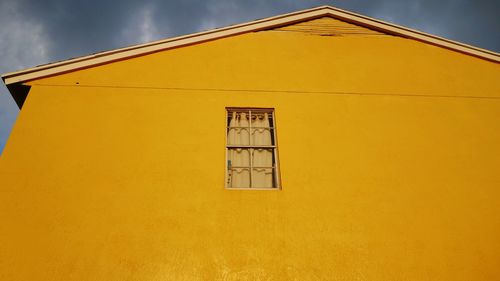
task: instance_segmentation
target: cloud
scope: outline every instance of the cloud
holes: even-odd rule
[[[2,18],[2,27],[0,30],[0,57],[2,60],[2,65],[0,69],[1,72],[17,70],[25,67],[49,62],[49,58],[48,53],[50,45],[43,25],[30,19],[26,19],[21,16],[20,8],[16,2],[2,2],[0,5],[0,18]]]
[[[154,18],[154,11],[155,9],[153,5],[146,5],[140,8],[123,27],[119,35],[115,40],[118,42],[123,42],[123,45],[130,45],[140,43],[144,43],[152,41],[161,39],[162,38],[161,34],[158,30]]]
[[[144,7],[140,13],[140,22],[139,26],[140,34],[139,41],[142,43],[160,39],[160,35],[157,30],[156,27],[154,20],[153,22],[152,13],[153,13],[151,7]]]

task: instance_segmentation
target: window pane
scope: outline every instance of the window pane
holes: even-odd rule
[[[255,167],[272,167],[273,165],[273,150],[271,149],[264,149],[256,148],[258,149],[253,149],[252,158],[252,166]]]
[[[273,168],[253,168],[252,171],[252,187],[259,188],[270,188],[274,187],[273,180]]]
[[[229,123],[227,131],[227,141],[229,145],[249,145],[251,141],[250,138],[250,129],[249,114],[244,112],[231,112],[228,118],[229,119]]]
[[[250,149],[244,148],[232,148],[228,149],[228,156],[229,164],[233,167],[250,167],[250,156],[251,154]]]
[[[229,172],[229,187],[244,188],[249,188],[250,186],[250,168],[231,168]]]
[[[271,131],[269,119],[269,113],[260,113],[256,114],[252,113],[252,136],[251,141],[252,139],[252,145],[272,145]]]

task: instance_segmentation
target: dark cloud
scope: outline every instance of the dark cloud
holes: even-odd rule
[[[286,0],[280,1],[260,0],[250,1],[208,0],[204,1],[184,0],[174,1],[148,0],[138,1],[124,0],[120,1],[68,0],[0,0],[0,67],[0,73],[12,71],[41,64],[158,39],[170,37],[257,19],[321,5],[330,5],[444,37],[494,51],[500,52],[500,18],[497,13],[500,9],[500,0],[474,0],[414,0],[410,1],[394,0],[341,0],[337,1],[305,0]],[[18,111],[4,86],[0,90],[0,152]]]

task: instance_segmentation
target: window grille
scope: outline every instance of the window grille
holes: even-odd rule
[[[276,136],[275,120],[274,109],[264,108],[227,108],[226,151],[227,158],[226,169],[226,188],[252,188],[275,189],[280,187]]]

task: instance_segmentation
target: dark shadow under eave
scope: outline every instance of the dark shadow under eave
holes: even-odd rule
[[[24,103],[31,88],[31,86],[25,85],[21,83],[17,83],[13,84],[7,85],[7,87],[12,96],[19,108],[20,109],[21,109]]]

